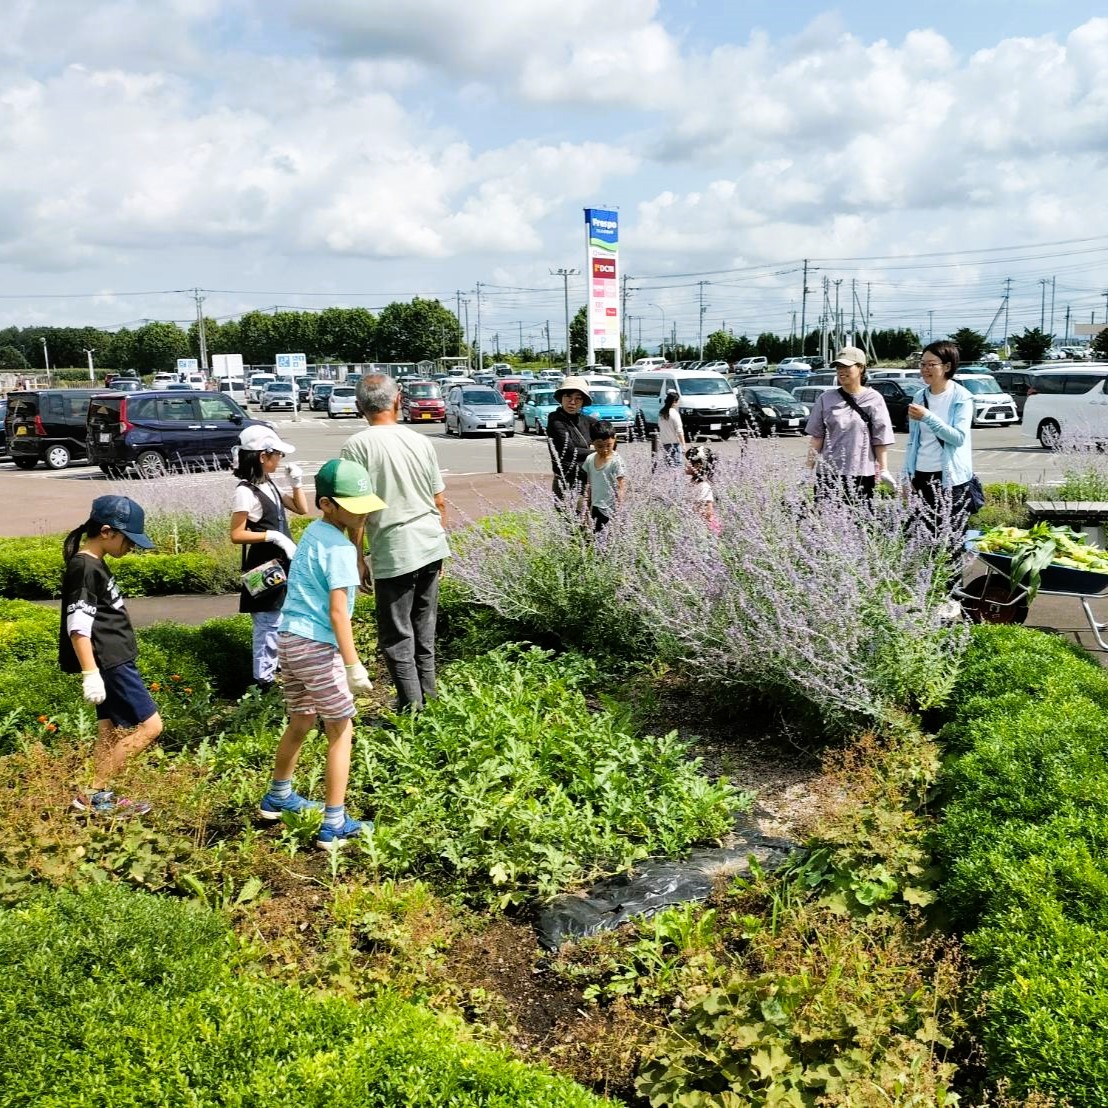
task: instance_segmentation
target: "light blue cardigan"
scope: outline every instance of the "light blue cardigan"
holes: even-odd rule
[[[950,424],[943,422],[930,410],[922,420],[909,420],[909,434],[904,463],[904,472],[909,477],[914,476],[920,445],[921,425],[926,424],[939,440],[943,448],[942,485],[946,488],[967,483],[973,475],[971,432],[974,406],[970,392],[953,380],[949,387],[954,390],[950,411]],[[915,395],[913,402],[922,406],[928,389],[924,388]]]

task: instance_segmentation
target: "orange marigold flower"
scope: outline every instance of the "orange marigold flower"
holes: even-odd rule
[[[49,732],[56,732],[57,728],[56,724],[52,723],[47,724],[45,729]]]
[[[181,679],[180,675],[178,674],[172,674],[171,676],[171,680],[176,681],[180,681]]]
[[[191,695],[193,691],[191,687],[184,687],[183,689],[183,693]]]
[[[160,682],[155,681],[150,684],[150,690],[155,692],[160,691],[161,687]]]
[[[40,723],[44,723],[48,722],[48,717],[45,715],[39,715],[36,720]]]

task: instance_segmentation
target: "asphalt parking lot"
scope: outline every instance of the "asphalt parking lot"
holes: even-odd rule
[[[501,440],[503,478],[497,483],[496,441],[491,436],[466,438],[446,437],[442,424],[414,424],[413,429],[433,440],[449,493],[466,500],[465,515],[481,514],[481,497],[490,497],[488,511],[520,500],[520,493],[506,487],[523,478],[550,474],[545,438],[518,432]],[[89,501],[110,484],[95,465],[74,464],[64,471],[50,471],[41,465],[30,471],[19,471],[9,462],[0,462],[0,535],[54,533],[78,522]],[[973,433],[975,467],[983,482],[1014,481],[1025,483],[1047,482],[1061,477],[1061,459],[1023,437],[1019,425],[1005,428],[978,428]],[[297,447],[296,459],[310,479],[324,462],[336,456],[346,439],[364,426],[362,419],[329,419],[325,413],[302,413],[298,421],[285,414],[269,416],[285,439]],[[793,435],[749,442],[748,449],[769,451],[799,461],[807,453],[807,438]],[[900,434],[890,452],[890,466],[895,472],[901,464],[906,436]],[[184,480],[193,482],[198,493],[219,476],[197,475]],[[741,449],[738,440],[712,444],[724,456]],[[648,444],[620,444],[621,452],[646,452]],[[473,492],[472,498],[461,496],[464,489]],[[261,415],[254,406],[251,415]]]

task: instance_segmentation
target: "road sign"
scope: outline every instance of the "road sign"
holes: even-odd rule
[[[302,353],[278,353],[276,357],[276,368],[279,374],[283,371],[292,374],[305,372],[307,364],[306,355]]]
[[[199,368],[199,364],[198,359],[192,358],[179,358],[176,360],[177,372],[197,372]]]

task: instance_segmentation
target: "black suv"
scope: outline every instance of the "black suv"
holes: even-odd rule
[[[16,391],[9,393],[5,424],[12,461],[21,469],[33,469],[41,459],[50,469],[63,470],[73,461],[85,461],[87,456],[85,424],[90,401],[100,390],[73,388],[56,388],[33,391]]]
[[[87,420],[88,455],[91,461],[112,477],[134,469],[144,476],[156,476],[173,469],[205,468],[230,465],[232,450],[245,426],[273,424],[249,418],[240,406],[225,393],[208,390],[151,390],[138,393],[98,393],[89,408]]]

